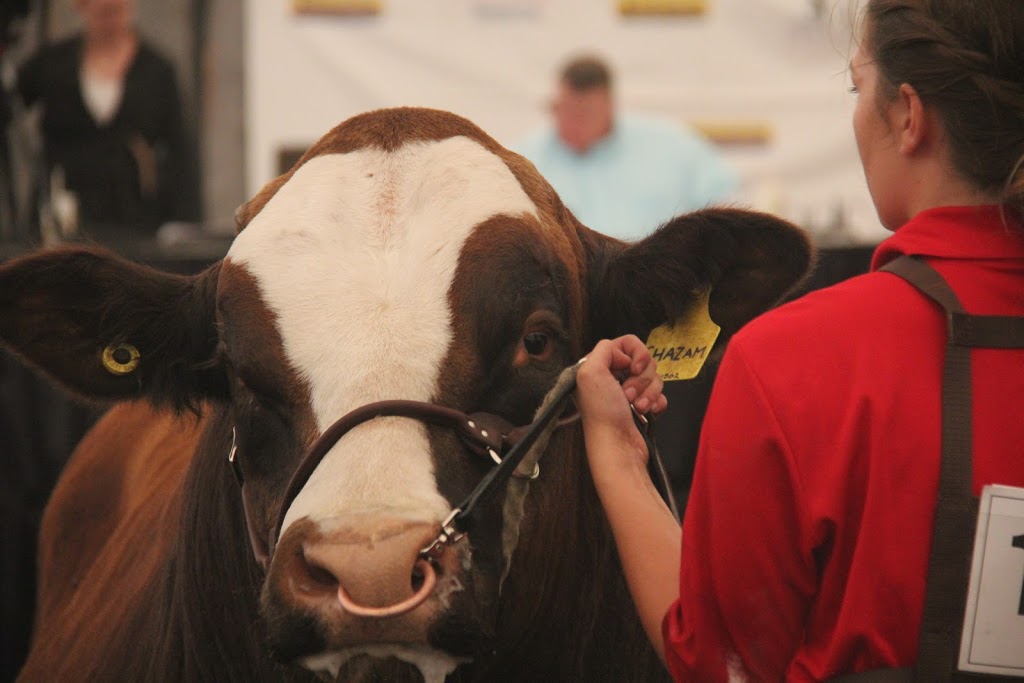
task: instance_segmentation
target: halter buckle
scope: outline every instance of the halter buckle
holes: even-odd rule
[[[532,470],[528,473],[521,473],[518,468],[514,471],[512,476],[521,479],[536,480],[541,472],[538,464],[534,462]],[[502,465],[502,457],[493,449],[488,447],[487,451],[495,465]]]
[[[237,459],[237,433],[236,428],[232,427],[232,441],[228,456],[228,461],[232,468],[233,473],[240,487],[244,484],[244,477],[242,473],[240,465]]]
[[[462,512],[461,508],[455,507],[449,514],[441,524],[440,531],[433,541],[419,552],[420,557],[427,560],[434,561],[438,560],[443,552],[446,545],[459,540],[465,535],[456,529],[453,522],[457,515]]]

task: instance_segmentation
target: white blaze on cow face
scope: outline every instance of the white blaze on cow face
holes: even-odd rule
[[[452,338],[448,296],[462,246],[476,225],[496,215],[536,215],[536,208],[502,160],[465,136],[436,141],[413,142],[391,152],[373,148],[312,158],[300,166],[237,237],[227,258],[246,267],[259,283],[263,300],[275,314],[287,358],[310,388],[313,413],[321,432],[341,416],[360,405],[387,399],[431,400],[438,388],[439,371]],[[366,422],[345,435],[324,459],[286,513],[281,536],[294,521],[307,517],[314,521],[387,507],[387,514],[434,522],[450,509],[435,484],[426,428],[417,421],[391,417]]]

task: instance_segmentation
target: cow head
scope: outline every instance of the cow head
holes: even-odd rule
[[[741,210],[713,209],[678,217],[638,244],[624,244],[580,225],[529,162],[506,150],[468,121],[447,113],[417,108],[375,111],[343,122],[312,147],[291,171],[270,183],[238,212],[239,232],[223,262],[192,278],[161,273],[91,248],[42,251],[0,269],[0,336],[7,345],[87,397],[135,399],[223,415],[207,442],[224,444],[231,426],[245,485],[244,499],[255,547],[272,551],[259,597],[269,643],[282,659],[336,673],[354,655],[391,656],[417,665],[429,679],[495,649],[495,638],[524,611],[501,605],[507,593],[536,613],[559,592],[560,552],[585,552],[583,540],[556,540],[583,525],[598,526],[599,514],[573,430],[555,438],[526,504],[519,544],[508,543],[505,495],[489,502],[477,526],[426,569],[417,557],[451,509],[492,468],[447,428],[397,416],[362,422],[334,444],[289,505],[282,504],[286,485],[310,444],[339,417],[364,404],[393,398],[429,402],[461,411],[493,413],[514,424],[527,424],[561,369],[575,361],[599,338],[629,332],[641,335],[687,311],[698,288],[711,287],[710,312],[727,336],[794,286],[807,270],[811,250],[803,233],[780,219]],[[113,372],[103,350],[137,348],[138,365]],[[371,612],[411,600],[413,607],[383,618]],[[280,537],[270,541],[277,517],[284,518]],[[518,578],[533,563],[530,586]],[[501,577],[516,554],[507,584]]]

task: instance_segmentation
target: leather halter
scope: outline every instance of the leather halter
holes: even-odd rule
[[[451,512],[442,524],[441,535],[420,554],[425,559],[434,558],[454,535],[453,521],[460,532],[464,532],[475,505],[485,490],[490,491],[513,475],[533,479],[540,474],[536,464],[532,472],[521,474],[514,471],[542,430],[558,417],[560,410],[553,410],[530,425],[516,427],[500,416],[482,412],[470,414],[432,403],[408,400],[386,400],[357,407],[329,426],[312,444],[288,482],[278,517],[266,543],[257,533],[245,493],[244,479],[236,457],[237,451],[234,434],[228,459],[242,490],[243,509],[253,553],[258,562],[266,569],[280,535],[287,510],[325,456],[344,435],[360,424],[383,416],[405,417],[453,429],[470,451],[478,455],[487,456],[498,466],[488,474],[466,500]],[[579,420],[578,413],[556,420],[553,428],[560,428]],[[563,398],[568,398],[575,385],[574,380]]]
[[[517,468],[542,436],[579,420],[578,412],[562,418],[565,404],[571,399],[576,387],[576,371],[584,359],[562,372],[565,377],[547,397],[541,410],[531,424],[517,427],[497,415],[481,412],[469,414],[437,404],[408,400],[388,400],[363,405],[344,415],[324,431],[311,446],[291,477],[275,524],[266,543],[256,533],[244,488],[244,480],[236,458],[234,435],[229,458],[242,491],[243,508],[253,553],[265,570],[281,533],[285,514],[316,468],[334,445],[350,430],[362,423],[384,416],[406,417],[454,429],[467,447],[476,454],[489,456],[497,464],[460,503],[451,510],[442,523],[436,538],[419,552],[420,559],[433,562],[441,555],[447,545],[460,539],[470,528],[479,503],[504,485],[514,476],[532,479],[538,476],[540,468],[535,464],[532,472],[520,473]],[[633,408],[634,420],[647,445],[649,453],[648,468],[656,487],[678,522],[680,515],[663,461],[647,430],[647,419]]]

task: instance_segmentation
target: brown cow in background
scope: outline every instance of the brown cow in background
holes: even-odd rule
[[[726,337],[793,288],[809,267],[810,247],[802,231],[766,214],[715,208],[679,217],[633,246],[602,236],[579,224],[533,167],[460,117],[433,110],[396,108],[356,116],[327,133],[288,174],[270,183],[239,212],[239,233],[224,260],[195,277],[166,274],[87,247],[42,251],[0,267],[0,340],[71,389],[90,398],[120,401],[82,442],[67,466],[43,519],[37,624],[22,680],[243,681],[307,680],[311,670],[336,680],[516,681],[654,681],[668,678],[640,628],[586,467],[578,427],[554,432],[535,481],[511,483],[528,491],[516,541],[510,542],[506,494],[487,502],[479,524],[426,565],[420,555],[450,510],[492,467],[446,426],[393,416],[361,422],[331,446],[295,496],[284,496],[289,480],[313,442],[341,416],[370,402],[402,398],[527,425],[556,378],[599,338],[632,332],[642,336],[688,309],[698,288],[711,286],[711,313]],[[244,483],[241,493],[227,459],[230,451]]]

